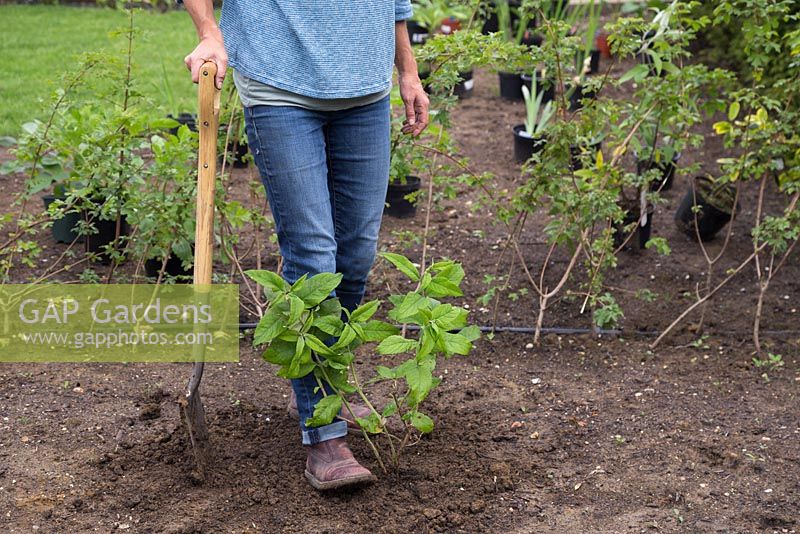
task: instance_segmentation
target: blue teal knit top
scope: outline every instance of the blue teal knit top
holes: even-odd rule
[[[220,24],[230,65],[244,76],[280,89],[315,98],[353,98],[385,91],[391,86],[395,44],[395,21],[408,19],[412,13],[410,0],[224,0]]]

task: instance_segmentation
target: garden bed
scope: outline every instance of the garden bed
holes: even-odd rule
[[[210,366],[203,387],[217,461],[206,484],[198,487],[190,480],[191,462],[175,403],[190,372],[186,365],[7,365],[0,369],[0,390],[4,396],[0,440],[0,526],[4,531],[68,531],[109,530],[193,532],[485,531],[694,531],[793,531],[800,516],[798,387],[798,333],[766,334],[765,347],[783,355],[784,366],[775,370],[756,369],[751,362],[751,304],[755,302],[754,276],[746,271],[713,300],[702,339],[688,327],[655,352],[646,345],[653,338],[635,333],[661,330],[690,303],[705,266],[697,244],[677,231],[671,218],[687,182],[681,173],[656,210],[654,235],[668,238],[673,254],[659,257],[654,251],[623,252],[607,283],[617,288],[625,314],[622,339],[583,336],[545,337],[542,348],[532,348],[530,335],[504,334],[480,341],[470,357],[451,359],[437,369],[445,381],[431,396],[428,411],[438,423],[434,433],[409,450],[397,475],[383,476],[371,489],[324,498],[310,489],[302,475],[304,457],[295,424],[285,413],[288,388],[242,339],[242,363]],[[467,275],[460,304],[470,306],[472,323],[533,327],[537,305],[519,268],[498,304],[478,302],[487,289],[481,277],[494,271],[507,232],[486,209],[469,210],[479,197],[474,189],[442,202],[432,215],[431,255],[462,261]],[[474,97],[460,103],[453,115],[453,136],[476,168],[496,173],[495,190],[512,189],[519,179],[519,167],[513,163],[510,127],[521,119],[525,110],[496,96],[496,76],[476,69]],[[765,331],[797,330],[798,267],[794,258],[770,288],[763,314]],[[385,224],[380,246],[419,260],[421,249],[403,231],[419,233],[427,215],[422,208],[414,218]],[[573,298],[554,303],[544,327],[590,328],[591,319]],[[748,230],[752,219],[746,204],[738,220],[720,274],[753,249]],[[519,240],[525,257],[540,263],[546,251],[541,233],[545,218],[534,218]],[[381,262],[372,275],[367,298],[383,298],[401,283]],[[710,137],[704,151],[685,154],[683,160],[711,168],[722,153],[721,145]],[[229,196],[247,203],[248,170],[234,170]],[[20,177],[4,176],[0,210],[8,213],[11,194],[23,187]],[[54,261],[65,248],[42,231],[38,240],[47,248],[41,262]],[[361,437],[350,438],[358,457],[379,472]],[[269,245],[262,256],[263,268],[277,268],[276,245]],[[12,274],[22,282],[39,268],[19,267]],[[633,295],[644,287],[660,297],[650,303]],[[748,185],[742,193],[751,206],[757,191]],[[551,258],[555,265],[569,260],[563,252]],[[243,235],[243,248],[254,237]]]
[[[738,344],[711,343],[706,349],[669,348],[651,354],[643,343],[589,338],[549,338],[540,350],[525,349],[526,338],[500,334],[493,342],[482,341],[472,356],[452,360],[440,367],[444,382],[431,398],[429,412],[438,423],[435,432],[409,451],[397,476],[384,476],[370,489],[328,496],[312,491],[302,475],[304,458],[295,423],[286,414],[288,387],[249,349],[243,349],[241,363],[210,366],[203,385],[216,461],[206,485],[196,486],[190,480],[191,461],[176,406],[188,365],[19,365],[4,368],[0,380],[4,397],[0,441],[0,528],[5,531],[98,531],[165,532],[480,532],[618,532],[655,530],[666,532],[788,532],[796,530],[800,507],[797,395],[800,379],[796,347],[781,346],[788,365],[765,383]],[[378,471],[361,437],[349,438],[357,456]]]

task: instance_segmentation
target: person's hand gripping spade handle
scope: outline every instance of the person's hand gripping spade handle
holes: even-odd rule
[[[215,86],[221,90],[228,66],[228,57],[224,47],[222,34],[214,17],[213,5],[211,0],[184,0],[184,5],[191,16],[197,31],[199,42],[193,51],[185,57],[184,62],[191,73],[192,81],[198,84],[201,68],[204,63],[211,62],[216,65]]]

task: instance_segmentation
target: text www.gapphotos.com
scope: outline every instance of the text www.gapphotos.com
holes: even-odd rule
[[[112,348],[127,345],[156,345],[160,346],[183,345],[213,345],[213,334],[209,332],[182,332],[170,335],[162,332],[118,332],[80,332],[74,333],[52,332],[37,332],[20,334],[25,343],[31,345],[72,347],[78,349],[87,347],[100,348]]]

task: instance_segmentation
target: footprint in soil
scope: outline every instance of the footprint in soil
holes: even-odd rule
[[[780,517],[772,516],[762,516],[760,519],[760,524],[762,529],[769,529],[778,528],[787,529],[795,525],[795,520],[789,519],[785,519]]]
[[[158,419],[161,415],[161,408],[160,404],[151,403],[153,404],[147,404],[142,407],[139,415],[139,419],[143,421]]]

